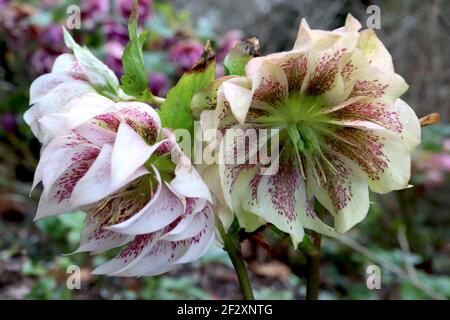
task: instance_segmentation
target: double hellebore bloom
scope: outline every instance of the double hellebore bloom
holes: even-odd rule
[[[114,248],[126,245],[124,249],[112,260],[97,268],[93,273],[123,276],[146,276],[164,273],[180,263],[186,263],[201,257],[214,238],[214,218],[209,190],[197,172],[178,147],[171,132],[161,128],[160,120],[155,110],[143,103],[135,102],[112,103],[106,98],[97,98],[97,103],[106,108],[104,112],[73,128],[66,133],[53,138],[44,149],[35,176],[34,187],[41,181],[44,189],[40,199],[36,218],[56,215],[78,209],[87,213],[86,226],[81,236],[81,243],[77,252],[99,253]]]
[[[395,73],[391,56],[372,30],[359,31],[361,24],[349,14],[344,27],[332,31],[312,30],[303,19],[293,50],[251,59],[246,66],[245,76],[227,77],[219,81],[214,110],[203,111],[201,118],[203,128],[214,128],[224,131],[235,129],[279,129],[279,169],[274,175],[261,175],[261,164],[235,164],[226,151],[220,153],[219,173],[223,192],[220,196],[238,217],[241,226],[253,230],[266,221],[290,234],[295,246],[302,240],[305,227],[329,235],[345,232],[364,218],[369,208],[369,187],[373,192],[385,193],[407,187],[410,176],[410,153],[420,142],[420,124],[414,112],[400,97],[408,88],[404,80]],[[313,208],[312,201],[315,197],[334,217],[333,228],[324,223]],[[255,148],[265,148],[271,138],[270,133],[259,146],[236,146],[250,158],[255,156]],[[221,139],[222,147],[230,143],[228,139]]]
[[[195,260],[203,254],[214,239],[215,223],[211,197],[208,188],[177,144],[174,135],[167,129],[162,129],[160,119],[155,110],[145,103],[116,101],[133,99],[122,92],[115,74],[88,50],[77,45],[65,30],[66,45],[73,50],[74,54],[63,54],[56,61],[51,72],[36,79],[30,89],[31,108],[23,116],[36,136],[44,145],[40,161],[36,170],[33,188],[41,182],[44,188],[39,202],[36,218],[56,215],[75,210],[82,210],[87,214],[85,228],[81,235],[80,246],[77,252],[99,253],[115,248],[124,247],[114,259],[96,269],[94,273],[122,276],[140,276],[161,274],[180,264]]]

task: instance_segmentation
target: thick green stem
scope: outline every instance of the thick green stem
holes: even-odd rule
[[[313,242],[311,246],[305,250],[305,254],[307,263],[307,270],[306,279],[307,291],[306,296],[307,300],[318,300],[319,295],[320,275],[320,250],[321,238],[320,234],[314,233],[312,237]]]
[[[222,238],[224,243],[224,247],[228,254],[231,260],[234,267],[239,280],[241,290],[244,300],[254,300],[253,292],[246,265],[241,251],[239,239],[237,234],[233,235],[227,234],[224,229],[220,219],[217,219],[218,221],[217,225]]]

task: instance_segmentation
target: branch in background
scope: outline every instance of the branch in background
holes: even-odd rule
[[[404,256],[406,269],[409,276],[413,281],[418,281],[417,277],[417,273],[413,263],[409,245],[406,235],[405,228],[401,227],[398,232],[397,236],[400,246]]]
[[[365,256],[369,259],[381,265],[405,281],[410,283],[420,290],[425,294],[431,298],[437,300],[447,300],[446,298],[432,289],[418,281],[410,278],[404,270],[400,268],[376,254],[366,247],[362,245],[353,239],[347,236],[341,235],[341,236],[334,238],[339,242],[347,246]]]

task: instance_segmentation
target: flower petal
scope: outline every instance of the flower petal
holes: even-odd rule
[[[106,110],[114,106],[114,102],[98,94],[90,92],[88,92],[78,97],[73,99],[64,106],[62,110],[58,110],[54,113],[48,113],[43,115],[39,121],[40,124],[53,136],[61,135],[74,128],[84,123],[90,119],[102,113]]]
[[[166,186],[165,182],[160,181],[160,186],[149,202],[138,212],[128,219],[118,224],[108,226],[107,229],[124,234],[136,235],[154,232],[167,226],[181,215],[183,214],[184,210],[183,202]]]
[[[66,170],[58,170],[56,174],[48,174],[49,170],[55,170],[47,165],[52,162],[44,162],[41,170],[45,189],[41,196],[36,215],[36,219],[46,216],[51,216],[70,211],[78,207],[73,203],[71,198],[75,187],[80,180],[84,177],[99,153],[97,148],[87,148],[82,148],[74,153],[69,153],[70,157],[62,156],[61,159],[65,159],[67,167],[61,166]]]
[[[31,84],[29,93],[30,95],[30,105],[34,104],[40,100],[44,96],[63,83],[68,82],[73,82],[74,80],[72,76],[69,73],[65,72],[63,73],[51,73],[42,75],[35,79]]]
[[[212,197],[208,187],[196,169],[190,164],[179,163],[175,169],[175,177],[170,183],[171,188],[177,193],[185,197],[196,198],[202,198],[207,200],[212,203]]]
[[[362,50],[369,61],[369,63],[381,70],[384,70],[388,72],[394,72],[394,68],[391,56],[383,44],[378,38],[373,30],[367,29],[360,32],[360,36],[357,47]]]
[[[135,130],[126,123],[123,123],[119,126],[115,140],[111,157],[111,172],[107,174],[111,175],[110,182],[111,184],[110,188],[117,189],[123,186],[129,179],[129,177],[134,175],[137,170],[145,164],[155,150],[158,148],[159,144],[157,144],[150,146],[146,142]]]
[[[369,179],[369,186],[372,191],[379,193],[386,193],[395,190],[406,188],[410,177],[410,153],[407,145],[398,135],[383,128],[379,129],[375,128],[371,129],[366,128],[362,129],[347,127],[335,130],[333,137],[327,137],[327,143],[334,151],[342,154],[356,163],[366,174]]]
[[[338,125],[357,128],[369,128],[382,130],[386,129],[398,135],[405,143],[410,151],[414,149],[420,142],[421,138],[421,132],[420,123],[414,111],[402,100],[398,99],[392,104],[379,99],[368,101],[358,101],[347,105],[329,114],[330,118],[327,121]]]
[[[402,139],[405,141],[410,151],[411,151],[420,144],[421,140],[421,127],[420,122],[417,116],[413,110],[406,102],[401,99],[397,99],[393,106],[393,111],[398,113],[400,122],[402,123],[403,127],[401,134]]]
[[[214,239],[214,216],[210,206],[206,206],[199,214],[202,219],[202,228],[195,236],[181,240],[175,241],[165,241],[163,235],[160,241],[152,247],[151,251],[146,254],[146,256],[140,259],[135,263],[129,267],[113,275],[118,276],[146,276],[157,275],[168,271],[178,264],[191,262],[202,256],[206,251],[211,243]]]
[[[178,241],[194,237],[196,234],[200,233],[203,227],[203,223],[204,215],[198,213],[204,210],[207,205],[209,206],[205,200],[196,198],[187,198],[186,208],[184,211],[183,215],[179,217],[176,226],[164,235],[164,240],[169,241]]]
[[[282,101],[287,97],[289,89],[288,80],[286,74],[283,69],[279,66],[266,60],[265,60],[255,72],[252,85],[253,99],[264,103],[275,104]]]
[[[39,97],[36,103],[24,113],[24,120],[29,125],[32,130],[34,135],[44,144],[47,144],[52,137],[50,133],[46,131],[40,123],[40,119],[46,114],[63,112],[66,110],[65,107],[70,101],[88,92],[92,92],[92,89],[86,82],[74,80],[70,82],[63,82],[55,87],[45,95]]]
[[[334,217],[334,228],[339,233],[345,232],[363,219],[367,214],[369,207],[369,198],[367,177],[357,165],[347,158],[336,153],[330,152],[323,154],[327,159],[327,163],[322,159],[309,159],[307,162],[307,178],[308,192],[314,195],[320,202]]]
[[[242,124],[244,122],[252,100],[252,91],[236,83],[239,78],[236,78],[231,80],[224,82],[222,86],[223,88],[223,93],[225,97],[229,103],[231,110],[237,121]]]
[[[226,135],[221,150],[220,158],[223,160],[223,164],[219,164],[219,172],[223,187],[224,198],[228,206],[235,212],[241,226],[248,231],[260,225],[266,221],[274,224],[277,228],[290,234],[295,246],[303,239],[303,229],[301,224],[300,215],[306,214],[306,191],[298,162],[292,152],[282,151],[280,155],[278,171],[270,175],[264,175],[259,164],[252,161],[257,154],[258,148],[267,147],[263,142],[261,146],[255,145],[241,147],[241,152],[247,155],[248,161],[242,164],[236,164],[230,156],[226,155],[227,150],[235,150],[229,146],[235,144],[239,147],[241,139],[229,140]]]
[[[117,275],[122,272],[136,264],[146,256],[158,242],[161,236],[162,232],[161,230],[153,233],[141,235],[136,236],[132,242],[122,251],[114,258],[106,263],[96,268],[92,273],[98,275],[102,274],[111,275]]]
[[[306,202],[306,214],[300,215],[300,220],[303,228],[312,230],[321,234],[331,237],[335,237],[338,235],[334,228],[329,226],[323,222],[314,210],[313,202],[308,200]]]
[[[339,40],[328,49],[321,51],[311,51],[308,56],[308,69],[306,78],[302,86],[302,93],[309,96],[323,96],[328,103],[333,104],[342,102],[346,97],[346,91],[342,72],[351,57],[356,46],[358,36],[358,32],[346,32],[341,35]]]
[[[272,175],[260,175],[258,171],[250,180],[247,180],[247,188],[250,191],[242,205],[245,210],[256,214],[267,222],[274,224],[279,229],[290,234],[295,248],[302,241],[304,233],[300,216],[306,215],[306,190],[298,162],[290,154],[282,152],[278,172]],[[245,182],[239,178],[237,184]],[[233,198],[238,197],[234,193]]]
[[[110,189],[111,169],[111,156],[113,151],[113,147],[107,143],[102,148],[97,157],[88,170],[79,181],[77,181],[72,191],[70,198],[71,207],[79,207],[85,205],[94,203],[102,199],[114,191]]]
[[[397,74],[393,73],[389,73],[370,65],[365,68],[365,69],[358,73],[358,77],[350,94],[350,97],[363,96],[373,98],[380,98],[392,103],[404,93],[408,88],[408,86],[403,78]]]
[[[119,247],[129,242],[133,239],[133,236],[125,235],[117,233],[112,231],[106,230],[100,227],[100,222],[94,218],[88,216],[86,220],[87,220],[86,225],[80,236],[80,247],[73,253],[88,252],[92,252],[93,254],[97,254],[111,249]]]
[[[293,50],[305,51],[313,49],[318,50],[324,50],[330,47],[340,38],[339,34],[328,31],[318,30],[314,30],[310,28],[306,20],[302,19],[298,32],[296,40],[293,47]]]
[[[153,108],[148,105],[144,103],[138,102],[118,102],[114,107],[114,112],[124,119],[126,123],[130,126],[138,133],[142,136],[147,143],[153,144],[158,136],[161,129],[161,121],[157,113]]]
[[[66,53],[59,55],[54,62],[51,73],[69,72],[78,74],[84,76],[80,67],[74,55],[69,53]]]

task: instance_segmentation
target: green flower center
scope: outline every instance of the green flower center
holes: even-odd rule
[[[314,155],[313,154],[322,154],[320,146],[323,133],[327,130],[326,125],[327,115],[322,111],[325,104],[323,97],[319,97],[300,95],[291,95],[269,109],[265,115],[257,118],[256,122],[261,125],[280,129],[280,142],[287,142],[289,139],[297,153]]]

